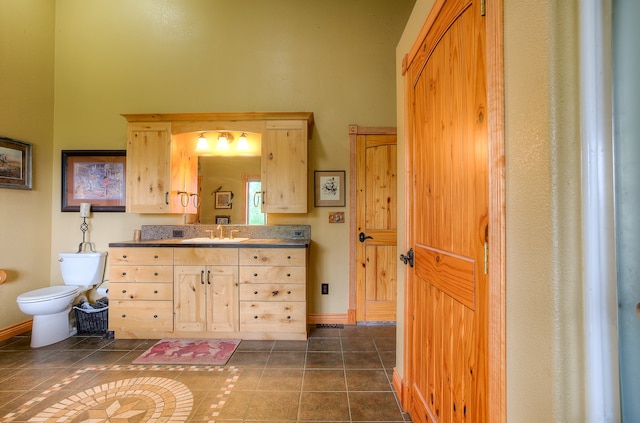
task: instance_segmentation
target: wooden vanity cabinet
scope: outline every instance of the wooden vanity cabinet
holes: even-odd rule
[[[180,248],[174,250],[174,328],[176,332],[183,331],[206,332],[234,332],[238,330],[238,248]]]
[[[307,213],[308,155],[308,146],[307,121],[299,120],[276,121],[266,121],[266,128],[262,140],[261,176],[262,190],[262,213]]]
[[[126,172],[126,213],[186,213],[193,214],[197,212],[193,201],[185,201],[186,206],[182,204],[179,192],[197,193],[197,157],[185,143],[172,142],[171,122],[133,122],[128,124],[127,137]]]
[[[173,250],[164,248],[110,248],[109,283],[109,331],[131,331],[142,330],[156,332],[169,332],[173,330]]]
[[[289,248],[241,248],[239,252],[240,274],[239,278],[240,288],[240,332],[261,332],[298,334],[300,339],[306,339],[307,323],[306,283],[307,249]]]

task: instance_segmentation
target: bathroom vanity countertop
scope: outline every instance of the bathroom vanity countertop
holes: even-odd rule
[[[239,242],[217,242],[213,243],[193,242],[194,243],[185,242],[180,238],[173,238],[169,239],[147,240],[136,241],[130,240],[128,241],[114,242],[109,243],[109,247],[164,247],[179,248],[183,247],[214,248],[280,248],[284,247],[291,248],[308,248],[310,243],[310,239],[250,239]]]

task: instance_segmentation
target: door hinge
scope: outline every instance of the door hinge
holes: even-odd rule
[[[485,16],[486,14],[486,0],[480,0],[480,12],[481,16]]]
[[[488,274],[488,242],[485,242],[484,245],[484,273],[485,275]]]

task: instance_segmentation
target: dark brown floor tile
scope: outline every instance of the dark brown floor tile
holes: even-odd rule
[[[253,340],[242,340],[238,346],[237,351],[272,351],[275,341]]]
[[[308,351],[341,351],[342,346],[340,338],[321,338],[310,338],[308,341]]]
[[[247,420],[277,421],[284,422],[292,421],[295,422],[297,417],[300,397],[300,392],[272,392],[256,391],[254,395],[245,415]]]
[[[305,370],[302,391],[346,391],[346,387],[345,374],[343,370]]]
[[[391,391],[391,385],[387,376],[387,373],[383,370],[346,370],[347,387],[349,391]]]
[[[378,351],[396,351],[396,341],[395,337],[376,337],[375,339],[374,337],[374,342]]]
[[[267,391],[300,391],[303,377],[303,369],[271,369],[267,368],[263,373],[256,390]]]
[[[338,352],[308,352],[306,359],[306,368],[314,369],[315,368],[338,368],[342,369],[344,367],[342,353]]]
[[[275,352],[275,351],[271,353],[267,363],[267,368],[298,368],[302,369],[305,365],[305,360],[306,354],[304,351],[300,352]]]
[[[397,333],[397,329],[396,325],[369,325],[369,331],[372,336],[376,338],[381,337],[388,337],[395,338]]]
[[[299,420],[303,421],[344,422],[350,422],[349,406],[346,392],[303,392],[301,396],[300,411],[298,415]]]
[[[395,396],[392,392],[348,392],[352,421],[367,422],[381,421],[390,422],[403,422],[404,418]]]
[[[130,353],[127,351],[119,351],[99,350],[87,355],[76,363],[78,366],[95,365],[110,365],[115,363]],[[68,352],[85,351],[83,350],[72,350]]]
[[[369,331],[368,326],[364,325],[345,325],[344,329],[340,330],[340,337],[345,338],[366,337],[371,338],[371,335]]]
[[[311,327],[308,333],[308,338],[321,337],[325,338],[328,337],[340,337],[341,329],[333,328],[321,328]]]
[[[355,337],[353,338],[348,338],[342,339],[342,347],[343,351],[376,351],[376,346],[372,338],[364,337]]]
[[[79,349],[84,349],[93,350],[103,348],[114,342],[114,340],[101,337],[86,337],[64,349],[76,350]]]
[[[346,369],[383,369],[382,363],[379,356],[377,352],[343,352],[344,360],[344,364]]]
[[[265,367],[267,362],[269,358],[270,352],[250,351],[236,351],[226,364],[232,366],[248,367],[250,368]]]
[[[281,341],[276,340],[273,347],[273,351],[307,351],[307,341],[283,340],[279,340]]]
[[[379,354],[385,368],[392,368],[396,366],[396,355],[395,351],[381,351],[383,352],[379,352]]]

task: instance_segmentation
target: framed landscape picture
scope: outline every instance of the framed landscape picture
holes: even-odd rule
[[[23,189],[32,190],[32,144],[11,139],[4,137],[0,137],[0,188],[6,188]]]
[[[125,202],[126,150],[62,150],[61,208],[62,212],[79,212],[80,203],[90,203],[92,212],[125,212]]]

